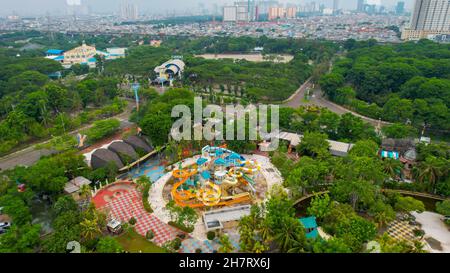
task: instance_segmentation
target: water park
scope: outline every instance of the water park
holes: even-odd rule
[[[222,231],[227,233],[234,243],[238,246],[237,224],[240,218],[250,214],[250,206],[255,203],[263,202],[270,187],[275,183],[281,183],[281,176],[274,179],[272,171],[274,167],[266,157],[255,155],[242,155],[227,148],[227,144],[206,146],[194,154],[171,164],[156,154],[140,164],[130,169],[117,181],[94,188],[92,201],[98,209],[106,212],[110,221],[123,224],[128,223],[132,217],[136,220],[134,226],[137,233],[145,237],[150,229],[154,236],[151,241],[158,246],[163,246],[181,236],[180,252],[191,252],[199,248],[204,252],[212,252],[218,247],[219,243],[207,239],[208,232]],[[194,210],[196,216],[195,223],[190,232],[173,225],[173,218],[168,208],[170,202],[181,208],[187,207]],[[147,178],[151,185],[148,193],[143,192],[138,182],[141,177]],[[143,204],[145,198],[151,208],[147,210]]]
[[[173,186],[169,182],[170,192],[170,197],[174,200],[176,204],[182,207],[188,206],[192,208],[214,207],[231,206],[229,205],[248,203],[258,199],[258,192],[256,188],[258,182],[263,183],[260,173],[261,167],[256,160],[247,160],[243,156],[228,149],[224,146],[219,147],[205,146],[202,150],[201,157],[199,157],[193,165],[183,168],[180,161],[176,170],[172,171],[173,181]]]

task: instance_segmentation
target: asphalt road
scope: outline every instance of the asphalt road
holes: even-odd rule
[[[0,158],[0,170],[6,170],[11,169],[17,166],[30,166],[37,162],[42,156],[46,156],[51,154],[56,153],[56,151],[47,149],[35,149],[35,144],[26,148]],[[128,121],[130,115],[134,107],[133,103],[129,102],[126,110],[122,113],[113,117],[120,121],[120,130],[131,126],[133,124]],[[71,135],[75,135],[79,132],[86,129],[92,127],[92,124],[83,127],[70,132]],[[46,140],[38,144],[46,144],[51,140]]]
[[[313,84],[308,80],[287,100],[282,105],[293,108],[297,108],[301,106],[313,106],[313,105],[328,109],[333,112],[339,115],[350,113],[361,118],[362,120],[371,124],[374,126],[378,126],[379,121],[374,119],[363,116],[357,113],[343,107],[332,102],[328,100],[323,96],[323,92],[315,85],[313,90]],[[305,93],[309,90],[311,91],[309,100],[305,101]],[[381,121],[381,126],[389,125],[391,123]]]

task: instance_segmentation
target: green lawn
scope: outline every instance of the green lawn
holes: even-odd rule
[[[165,253],[165,250],[151,242],[147,240],[142,236],[135,232],[135,231],[131,229],[123,234],[115,238],[122,246],[126,251],[133,253],[140,253],[138,252],[147,253]]]

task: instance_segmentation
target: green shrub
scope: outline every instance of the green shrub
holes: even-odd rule
[[[405,212],[410,212],[414,211],[421,212],[425,211],[425,207],[422,201],[416,199],[408,196],[409,197],[398,197],[397,201],[395,205],[395,209],[398,211]]]
[[[129,219],[129,224],[131,225],[135,225],[137,221],[137,220],[133,217]]]
[[[194,228],[195,227],[186,227],[183,225],[177,223],[173,221],[169,221],[168,224],[183,231],[187,233],[189,233],[193,232]]]
[[[450,200],[446,200],[441,202],[436,203],[436,211],[441,214],[445,216],[446,216],[450,215]]]
[[[418,237],[422,237],[425,233],[423,230],[419,229],[415,229],[413,230],[414,236]]]
[[[208,240],[213,240],[216,236],[215,232],[213,231],[209,231],[208,230],[207,235]]]
[[[149,240],[153,239],[155,235],[154,234],[154,233],[151,229],[147,231],[146,235],[146,239]]]
[[[178,249],[182,246],[181,245],[182,242],[180,238],[175,238],[173,241],[173,248],[176,250],[180,250]]]
[[[107,120],[101,120],[94,122],[93,126],[85,131],[86,132],[82,132],[87,135],[87,141],[91,143],[103,139],[103,138],[111,135],[116,132],[116,130],[120,127],[120,123],[119,120],[115,119],[109,119]]]

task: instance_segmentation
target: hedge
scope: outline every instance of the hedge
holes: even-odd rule
[[[150,204],[148,200],[149,196],[149,192],[151,185],[152,184],[146,184],[143,190],[142,198],[143,206],[146,211],[150,213],[153,213],[153,209],[152,209]]]
[[[186,227],[183,225],[181,225],[173,221],[169,221],[168,224],[185,232],[189,233],[193,232],[194,228],[195,227]]]

